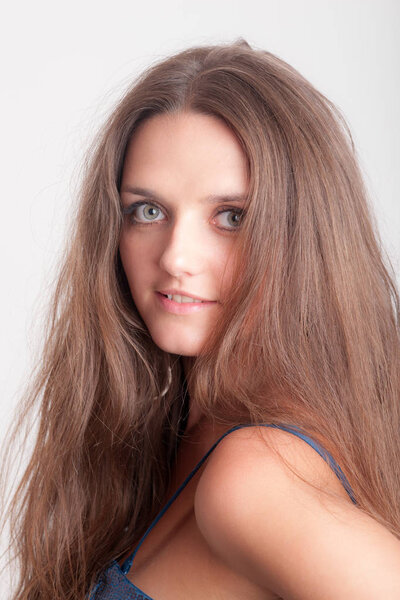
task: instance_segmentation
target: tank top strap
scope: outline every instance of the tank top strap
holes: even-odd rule
[[[348,481],[341,469],[331,455],[312,439],[301,431],[297,426],[286,426],[280,425],[259,423],[261,424],[241,424],[233,427],[224,433],[211,447],[201,459],[189,474],[173,495],[161,510],[152,522],[139,541],[134,551],[124,562],[121,569],[124,574],[128,573],[132,565],[135,556],[137,552],[147,536],[193,477],[201,467],[208,457],[225,436],[240,428],[259,426],[271,427],[281,429],[293,434],[301,438],[317,451],[324,460],[328,463],[342,483],[346,491],[355,505],[356,503],[352,490]]]

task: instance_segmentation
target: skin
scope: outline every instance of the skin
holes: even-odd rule
[[[247,159],[234,133],[220,120],[212,116],[186,112],[175,114],[155,116],[141,124],[129,143],[123,169],[120,193],[123,210],[131,213],[125,215],[119,246],[121,258],[134,302],[154,341],[162,350],[184,357],[185,371],[190,367],[191,359],[199,354],[223,307],[224,296],[232,281],[232,256],[240,220],[237,211],[243,209],[248,187]],[[192,314],[170,314],[161,304],[155,291],[173,288],[215,302]],[[128,190],[139,187],[154,192],[158,200]],[[243,196],[240,200],[211,201],[211,196]],[[188,429],[198,418],[195,407],[191,407]],[[136,202],[144,203],[134,209],[130,208]]]
[[[194,504],[197,525],[208,545],[217,556],[236,573],[241,573],[250,581],[273,594],[273,598],[289,600],[398,600],[400,596],[400,541],[379,523],[353,505],[333,471],[317,453],[300,439],[283,431],[257,427],[236,430],[224,439],[213,452],[196,489]],[[268,452],[258,433],[270,444],[276,447],[287,462],[300,476],[320,488],[316,489],[296,476],[274,452]]]

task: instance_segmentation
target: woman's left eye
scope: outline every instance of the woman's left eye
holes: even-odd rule
[[[221,217],[219,221],[219,224],[222,228],[230,230],[237,229],[240,227],[242,221],[243,215],[243,210],[239,209],[227,209],[220,211],[217,215],[217,217]]]

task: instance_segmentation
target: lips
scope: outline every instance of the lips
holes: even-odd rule
[[[187,291],[172,288],[170,289],[166,289],[158,290],[158,292],[165,296],[181,296],[195,300],[201,301],[204,302],[214,302],[214,300],[211,300],[192,293]]]
[[[186,296],[180,295],[169,295],[164,295],[164,297],[179,303],[201,303],[204,301],[202,300],[195,300],[194,298]]]
[[[210,301],[204,300],[196,302],[188,301],[190,302],[177,302],[173,299],[168,298],[168,296],[161,292],[156,292],[155,295],[159,304],[159,306],[167,312],[178,315],[184,315],[196,313],[200,311],[208,310],[209,309],[218,303],[215,301]]]

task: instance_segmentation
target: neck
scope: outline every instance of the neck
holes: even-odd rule
[[[186,379],[188,379],[189,374],[195,361],[196,357],[190,356],[182,356],[181,359],[182,364],[184,372]]]
[[[192,396],[189,396],[189,415],[186,428],[186,433],[188,433],[196,427],[200,423],[202,415],[200,408],[194,403]],[[186,380],[188,380],[189,374],[192,368],[195,361],[195,357],[189,356],[188,357],[184,356],[181,360]]]

